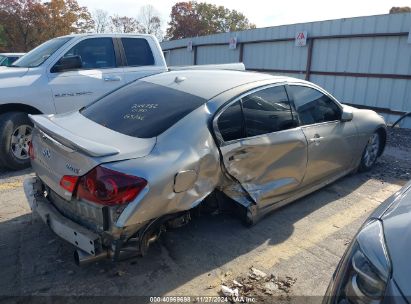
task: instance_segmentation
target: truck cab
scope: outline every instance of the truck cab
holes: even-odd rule
[[[160,46],[156,38],[152,35],[130,34],[82,34],[80,35],[71,35],[55,38],[40,45],[19,59],[11,66],[0,71],[0,166],[15,170],[24,168],[29,166],[29,155],[28,151],[30,146],[32,125],[27,114],[49,114],[62,113],[77,110],[109,92],[134,80],[150,75],[167,71],[167,66]]]

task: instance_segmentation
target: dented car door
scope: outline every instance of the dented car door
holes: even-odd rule
[[[217,115],[214,121],[214,126],[217,136],[220,140],[220,149],[225,169],[231,177],[238,181],[260,208],[273,204],[286,198],[298,189],[305,175],[307,160],[307,142],[303,132],[298,125],[283,85],[279,85],[257,89],[242,96],[222,109]]]

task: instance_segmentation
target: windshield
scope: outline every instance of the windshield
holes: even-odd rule
[[[6,61],[5,59],[6,57],[2,55],[0,55],[0,66],[1,66],[5,65]]]
[[[56,38],[48,41],[35,48],[15,62],[12,66],[17,67],[35,67],[39,66],[49,58],[53,53],[67,42],[73,38],[71,37],[62,37],[60,38]]]

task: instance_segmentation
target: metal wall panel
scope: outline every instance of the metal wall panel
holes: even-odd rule
[[[305,67],[307,59],[307,52],[306,48],[298,48],[294,46],[294,42],[286,41],[272,43],[272,42],[253,44],[246,44],[244,47],[243,61],[247,69],[272,69],[305,70]]]
[[[235,50],[229,49],[228,44],[227,45],[215,46],[199,46],[197,49],[197,64],[211,64],[230,63],[234,63],[239,61],[239,52],[238,48]]]
[[[192,65],[194,61],[194,53],[193,51],[189,52],[186,48],[180,48],[182,49],[178,49],[170,51],[166,51],[165,54],[166,61],[169,66],[190,65]]]
[[[304,79],[307,66],[308,47],[295,47],[293,39],[297,31],[307,31],[309,39],[314,37],[311,61],[311,69],[310,81],[322,86],[343,102],[373,107],[386,108],[395,111],[411,112],[411,44],[407,43],[407,35],[398,36],[397,33],[408,33],[411,28],[411,13],[403,13],[351,18],[287,25],[257,29],[170,41],[165,41],[161,44],[164,50],[170,50],[170,54],[166,56],[167,63],[171,65],[181,65],[192,64],[194,59],[193,52],[187,52],[186,48],[182,49],[173,49],[179,47],[186,47],[189,41],[198,46],[197,55],[197,64],[223,63],[236,62],[240,57],[240,46],[235,50],[229,50],[228,43],[230,37],[236,37],[239,44],[243,43],[243,61],[247,69],[290,70],[285,75]],[[358,73],[352,76],[330,75],[321,75],[314,72],[333,73]],[[341,35],[373,35],[373,37],[337,38]],[[411,127],[411,118],[407,118],[401,125],[405,127]],[[396,120],[399,116],[393,115],[385,115],[389,122]],[[274,39],[284,39],[289,41],[265,42]],[[380,74],[390,74],[384,77]],[[374,77],[367,77],[372,73]]]

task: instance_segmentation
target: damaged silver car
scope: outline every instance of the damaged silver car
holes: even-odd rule
[[[383,152],[386,139],[386,126],[383,118],[372,111],[357,109],[341,104],[327,92],[314,84],[297,79],[250,72],[229,71],[185,70],[165,73],[144,78],[127,85],[105,96],[79,111],[57,115],[38,115],[30,117],[35,126],[29,152],[35,175],[25,181],[25,192],[31,207],[56,234],[77,247],[75,258],[79,265],[105,258],[116,260],[132,255],[144,255],[150,243],[154,241],[165,228],[181,226],[190,220],[190,210],[202,206],[209,210],[220,208],[229,199],[249,225],[270,211],[320,188],[353,171],[369,169]]]

